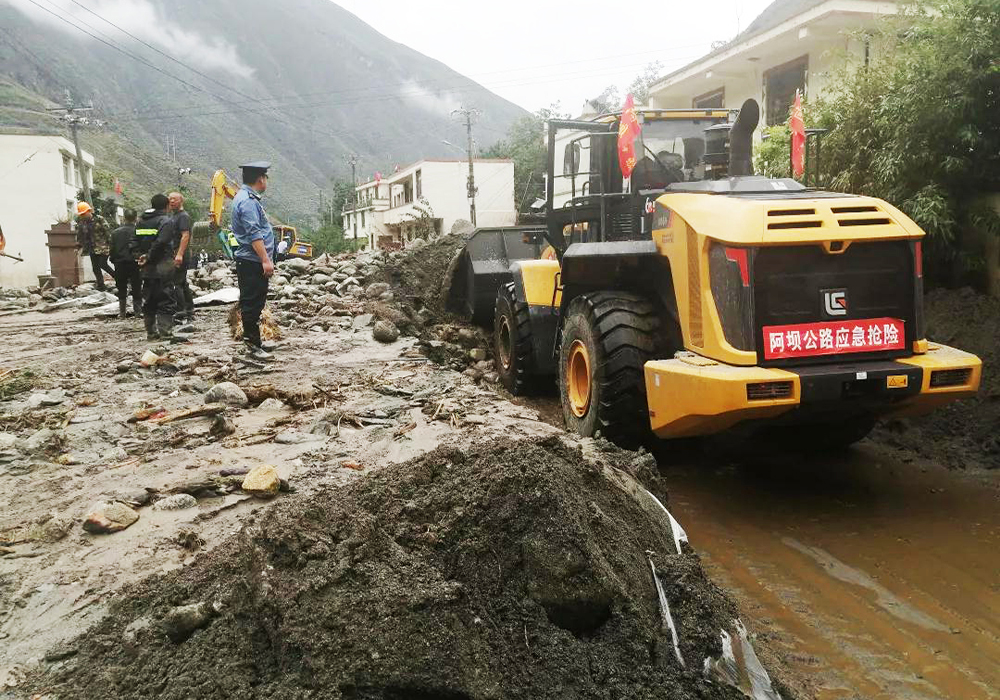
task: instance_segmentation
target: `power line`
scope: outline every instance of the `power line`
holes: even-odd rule
[[[87,31],[77,24],[65,18],[34,0],[27,1],[63,22],[118,52],[188,87],[211,96],[217,100],[229,104],[238,109],[250,114],[262,115],[263,113],[246,107],[232,100],[215,95],[208,90],[164,70],[149,61],[122,48],[101,37]],[[282,119],[274,119],[290,126],[295,126],[295,124]]]

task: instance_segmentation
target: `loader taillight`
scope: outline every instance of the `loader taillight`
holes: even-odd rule
[[[749,286],[749,272],[748,253],[747,249],[730,247],[724,248],[727,261],[738,263],[742,284],[745,288]]]
[[[956,368],[958,369],[936,370],[932,371],[929,384],[931,388],[937,388],[957,386],[962,386],[968,384],[971,378],[972,372],[972,368]]]

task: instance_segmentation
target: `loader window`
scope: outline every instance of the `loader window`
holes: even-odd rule
[[[705,151],[704,129],[714,124],[724,122],[723,118],[707,119],[677,119],[647,120],[642,129],[642,155],[650,161],[650,175],[654,186],[658,180],[662,186],[672,182],[702,180],[705,176],[705,168],[703,160]],[[664,165],[669,172],[664,173]]]
[[[579,141],[574,141],[566,145],[564,152],[563,174],[568,176],[577,175],[580,171],[581,147]]]

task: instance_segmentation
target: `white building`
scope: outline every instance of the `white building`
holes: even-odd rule
[[[365,240],[365,247],[389,244],[397,245],[404,244],[429,230],[435,235],[449,232],[457,220],[470,220],[470,208],[467,193],[468,162],[464,160],[422,160],[378,181],[367,182],[356,188],[357,206],[346,205],[343,214],[344,237]],[[475,200],[477,225],[481,227],[513,226],[517,219],[514,188],[514,166],[512,161],[497,159],[477,159],[473,161],[477,192]]]
[[[762,125],[785,124],[796,89],[802,90],[807,98],[821,95],[831,75],[849,60],[865,62],[876,48],[863,37],[865,29],[874,28],[887,16],[897,13],[896,3],[871,0],[775,0],[734,40],[659,80],[651,88],[649,106],[655,108],[720,108],[738,109],[747,98],[755,98],[762,107]]]
[[[0,222],[6,241],[6,253],[25,259],[19,263],[9,258],[0,257],[0,287],[23,287],[38,284],[38,276],[50,272],[46,232],[55,222],[72,220],[75,215],[76,196],[84,177],[92,187],[94,159],[89,153],[83,152],[83,174],[76,167],[75,150],[72,142],[59,136],[35,135],[0,135]],[[89,263],[82,267],[89,280],[93,278]]]

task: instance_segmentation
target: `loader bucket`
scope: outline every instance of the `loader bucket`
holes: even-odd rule
[[[544,247],[544,228],[535,226],[496,228],[479,228],[472,233],[464,247],[456,253],[449,267],[443,292],[446,308],[467,318],[480,325],[488,325],[492,321],[498,288],[512,280],[511,265],[514,261],[538,259]]]

